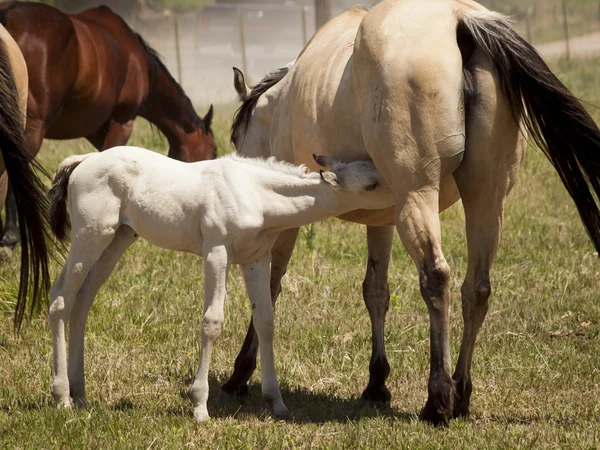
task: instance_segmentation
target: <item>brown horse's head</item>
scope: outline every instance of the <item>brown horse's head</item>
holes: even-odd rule
[[[167,137],[169,144],[169,157],[186,162],[192,162],[216,158],[217,150],[211,127],[213,115],[213,109],[212,104],[204,118],[200,118],[195,111],[190,100],[162,62],[158,54],[138,35],[138,39],[148,55],[149,59],[149,91],[143,106],[141,115],[157,126],[162,133]]]

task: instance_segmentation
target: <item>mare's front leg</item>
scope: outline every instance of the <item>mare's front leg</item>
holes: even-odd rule
[[[207,408],[207,403],[209,391],[208,378],[208,373],[212,351],[216,341],[219,337],[224,319],[224,303],[226,296],[226,285],[231,256],[229,248],[222,244],[211,246],[205,242],[204,255],[205,259],[204,272],[204,314],[202,322],[200,362],[195,378],[189,393],[191,399],[194,406],[194,418],[198,421],[202,422],[209,419]]]
[[[387,275],[391,253],[394,230],[394,226],[381,227],[367,226],[368,258],[367,268],[363,286],[363,298],[370,316],[372,331],[372,353],[369,368],[369,383],[362,395],[362,399],[375,403],[390,404],[391,395],[385,383],[390,372],[390,368],[385,351],[384,333],[385,319],[389,306],[390,296]]]
[[[222,387],[222,393],[224,397],[235,396],[242,398],[248,395],[248,382],[257,365],[258,342],[258,338],[255,331],[253,319],[251,319],[248,330],[242,347],[235,361],[233,373],[229,379]],[[299,230],[298,228],[283,230],[278,237],[276,242],[271,252],[271,261],[270,292],[271,300],[274,306],[281,291],[281,281],[285,273],[293,251]]]
[[[258,337],[261,362],[261,378],[263,398],[268,402],[277,418],[287,420],[291,420],[292,416],[283,402],[276,376],[273,351],[274,321],[273,305],[271,301],[269,284],[271,255],[269,253],[263,257],[242,267],[246,286],[251,304],[254,325]]]

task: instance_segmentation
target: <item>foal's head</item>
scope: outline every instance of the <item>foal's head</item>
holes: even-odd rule
[[[387,184],[384,182],[372,161],[354,161],[347,163],[336,160],[328,156],[313,154],[313,157],[318,164],[328,170],[320,172],[322,180],[331,186],[344,197],[344,201],[357,203],[357,208],[377,209],[387,207],[393,205],[393,197]]]

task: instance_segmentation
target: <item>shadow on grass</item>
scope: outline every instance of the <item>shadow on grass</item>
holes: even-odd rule
[[[383,406],[376,407],[355,398],[341,398],[334,395],[311,392],[302,388],[292,388],[284,385],[280,387],[284,402],[293,415],[295,423],[310,423],[345,422],[356,421],[361,419],[383,417],[410,422],[417,420],[417,415]],[[262,397],[260,383],[254,382],[249,384],[249,392],[247,397],[240,401],[234,397],[229,397],[225,401],[219,395],[224,381],[209,375],[209,397],[208,406],[209,414],[214,418],[221,418],[234,417],[240,414],[259,417],[268,416],[273,417],[270,409]],[[176,415],[183,414],[192,416],[191,403],[189,408],[171,408],[167,413]],[[187,390],[180,392],[181,397],[188,401]],[[185,379],[186,390],[191,384],[193,379]]]

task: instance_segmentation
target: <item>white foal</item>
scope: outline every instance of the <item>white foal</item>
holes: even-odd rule
[[[314,158],[331,172],[309,173],[307,169],[272,160],[260,160],[231,156],[216,160],[186,164],[137,147],[117,147],[103,152],[69,157],[58,168],[52,183],[51,225],[56,237],[65,238],[67,190],[71,220],[71,248],[64,268],[52,287],[49,315],[54,351],[54,375],[52,393],[58,405],[70,407],[70,394],[77,406],[85,406],[84,357],[84,331],[88,313],[96,294],[111,273],[121,255],[140,236],[159,247],[195,253],[205,258],[204,301],[199,368],[190,391],[197,421],[207,420],[208,372],[212,349],[221,332],[228,271],[233,262],[242,267],[260,347],[262,392],[277,418],[292,418],[283,402],[276,377],[273,353],[274,320],[270,292],[270,251],[280,232],[356,209],[380,209],[392,205],[394,200],[388,188],[381,185],[379,175],[372,162],[341,163],[324,156]],[[65,339],[65,325],[70,322],[68,366]]]

